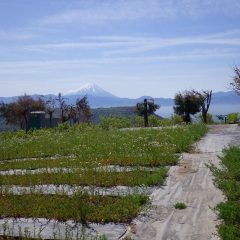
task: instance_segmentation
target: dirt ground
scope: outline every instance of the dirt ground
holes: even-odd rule
[[[159,240],[199,240],[218,239],[216,232],[216,226],[219,222],[213,209],[217,204],[225,199],[221,191],[214,186],[212,174],[206,164],[211,162],[216,165],[220,165],[218,157],[224,148],[230,145],[240,145],[240,127],[236,125],[216,125],[211,127],[207,135],[195,144],[193,153],[184,153],[178,165],[170,168],[168,177],[164,186],[155,190],[150,196],[152,201],[151,205],[137,218],[133,222],[128,228],[127,232],[121,239],[128,237],[131,239],[146,240],[144,239]],[[181,210],[175,209],[174,206],[178,202],[184,202],[188,208]]]

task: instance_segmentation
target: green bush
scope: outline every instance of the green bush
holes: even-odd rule
[[[174,125],[179,124],[183,124],[184,122],[182,116],[178,115],[179,114],[175,114],[171,116],[171,119]]]
[[[236,123],[238,120],[238,113],[230,113],[227,115],[228,123]]]
[[[239,240],[240,238],[240,226],[232,225],[228,225],[222,224],[218,226],[218,231],[220,236],[222,240]]]
[[[175,209],[181,209],[179,210],[184,209],[187,207],[185,203],[181,202],[179,202],[174,205]]]
[[[212,114],[208,113],[207,114],[207,123],[209,124],[213,124],[214,123]],[[203,119],[203,117],[201,113],[196,117],[198,118],[200,122],[204,122]]]
[[[123,117],[119,117],[112,116],[108,117],[100,117],[100,127],[105,130],[111,130],[116,129],[127,128],[131,127],[131,123],[130,119]]]
[[[165,127],[171,126],[174,125],[173,121],[170,119],[166,119],[168,118],[160,120],[160,126]]]
[[[148,118],[149,126],[152,127],[156,127],[160,126],[160,120],[154,115],[150,115]]]
[[[236,240],[240,239],[240,201],[239,203],[240,195],[240,147],[231,147],[224,150],[221,159],[222,167],[218,168],[212,165],[210,167],[215,177],[215,181],[218,187],[223,191],[227,198],[227,201],[219,204],[215,208],[218,214],[219,218],[223,220],[221,224],[218,227],[218,232],[222,240]]]
[[[60,131],[64,131],[70,128],[70,126],[66,123],[63,123],[59,124],[56,128],[56,130]]]
[[[144,125],[144,118],[141,116],[135,115],[137,116],[135,116],[131,119],[131,123],[133,127],[143,127]]]

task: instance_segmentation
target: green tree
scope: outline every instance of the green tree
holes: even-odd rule
[[[160,106],[156,104],[154,104],[154,100],[152,99],[144,99],[144,102],[140,103],[137,103],[136,106],[136,112],[139,116],[143,116],[144,118],[144,126],[147,127],[148,127],[148,116],[154,114],[155,111],[160,108]]]
[[[204,123],[208,123],[208,111],[211,103],[212,95],[212,90],[206,90],[201,92],[195,91],[193,89],[193,94],[194,92],[197,96],[198,95],[200,102],[202,115],[202,119]]]
[[[174,100],[175,101],[174,112],[182,116],[184,121],[187,123],[191,122],[191,116],[190,118],[191,113],[192,115],[198,112],[200,112],[201,108],[201,100],[197,94],[193,91],[184,91],[184,92],[176,94]]]
[[[73,124],[76,124],[78,120],[77,114],[78,116],[77,107],[73,105],[70,105],[69,109],[69,113],[68,116],[69,116],[68,118],[70,119],[70,123],[71,125],[73,121]]]
[[[11,123],[15,124],[20,123],[20,127],[26,131],[27,132],[29,128],[29,115],[31,111],[40,111],[45,110],[45,106],[44,101],[40,98],[36,100],[32,98],[32,97],[25,94],[24,96],[20,96],[17,100],[16,102],[8,104],[2,104],[0,110],[5,118],[7,123]]]
[[[22,124],[22,123],[19,118],[20,117],[15,114],[14,115],[15,109],[15,105],[17,104],[13,103],[5,104],[6,103],[1,103],[0,106],[0,112],[3,118],[4,117],[5,119],[7,124],[10,123],[16,124],[20,124],[20,128]]]
[[[77,98],[76,105],[76,109],[78,117],[78,122],[82,122],[89,123],[91,119],[92,114],[91,113],[90,107],[88,101],[87,96],[82,97],[84,98],[78,99]]]

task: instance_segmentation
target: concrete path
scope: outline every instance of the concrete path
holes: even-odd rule
[[[240,127],[236,125],[217,125],[210,127],[209,133],[201,140],[195,144],[195,149],[193,153],[184,153],[179,165],[171,167],[169,171],[169,175],[163,188],[156,189],[151,195],[152,204],[138,218],[133,221],[133,224],[128,227],[128,232],[121,238],[128,237],[131,239],[146,240],[144,239],[159,240],[202,240],[219,239],[216,235],[217,216],[212,209],[220,202],[225,199],[221,191],[214,186],[212,175],[206,164],[211,162],[219,166],[219,161],[218,157],[224,148],[231,144],[239,144],[240,136]],[[178,202],[183,202],[187,205],[187,209],[179,210],[174,208],[174,204]]]

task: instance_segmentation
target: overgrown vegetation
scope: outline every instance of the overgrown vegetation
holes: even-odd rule
[[[237,123],[238,119],[238,113],[230,113],[227,115],[227,119],[228,123]]]
[[[126,165],[125,161],[131,165],[158,165],[175,163],[176,159],[173,154],[189,150],[191,144],[204,134],[207,130],[206,126],[199,124],[174,128],[162,129],[144,129],[132,131],[105,131],[86,125],[86,128],[82,128],[80,124],[73,127],[39,130],[30,132],[27,134],[21,131],[14,133],[0,133],[0,160],[23,158],[59,156],[64,156],[75,155],[79,161],[85,162],[88,161],[95,161],[106,164],[115,164]],[[170,156],[174,158],[171,160]]]
[[[236,240],[240,239],[240,201],[239,203],[240,195],[240,147],[231,147],[225,150],[224,149],[224,154],[221,158],[222,165],[220,169],[213,166],[210,167],[213,173],[216,178],[215,180],[218,187],[223,191],[227,198],[227,201],[217,205],[216,209],[218,213],[220,219],[222,219],[222,223],[218,226],[218,230],[220,237],[224,240]]]
[[[126,223],[136,216],[142,205],[146,204],[148,199],[146,196],[138,195],[130,195],[121,197],[105,196],[93,196],[83,193],[78,193],[72,196],[60,195],[45,195],[35,194],[13,195],[12,194],[6,195],[1,195],[0,200],[0,215],[7,217],[29,217],[38,218],[43,217],[49,219],[53,219],[61,221],[65,221],[71,219],[76,221],[85,223],[89,221],[94,222],[106,223],[107,222],[119,222]]]
[[[36,130],[27,132],[21,131],[0,133],[0,170],[40,170],[42,171],[16,173],[12,174],[0,175],[0,214],[1,218],[12,217],[17,218],[21,217],[54,219],[60,221],[71,220],[85,224],[92,222],[104,223],[108,222],[129,223],[141,210],[148,201],[145,191],[129,191],[124,197],[118,192],[113,196],[109,196],[97,191],[98,187],[111,187],[118,186],[146,188],[145,186],[161,185],[166,177],[168,166],[176,163],[179,153],[190,150],[192,144],[206,133],[207,127],[202,124],[171,126],[174,121],[181,123],[179,116],[174,116],[170,123],[165,122],[166,128],[128,129],[118,129],[119,125],[113,125],[117,122],[113,119],[107,127],[85,124],[77,124],[71,127],[65,123],[56,128]],[[69,194],[64,190],[48,191],[52,194],[47,194],[40,188],[44,186],[68,186],[77,189]],[[18,196],[14,194],[13,186],[18,187],[23,187]],[[84,186],[88,187],[91,191],[83,192]],[[149,119],[149,123],[159,119]],[[29,191],[23,190],[29,187]],[[117,120],[121,122],[122,118]],[[57,169],[57,172],[52,170]]]
[[[174,102],[175,100],[174,112],[182,116],[183,120],[187,123],[191,122],[191,115],[193,115],[201,111],[201,116],[202,120],[204,123],[208,123],[208,120],[207,116],[209,108],[211,103],[212,95],[212,91],[207,90],[200,92],[193,90],[189,91],[180,92],[175,95]]]
[[[96,171],[87,169],[84,171],[76,171],[72,173],[61,172],[57,173],[45,173],[33,174],[11,175],[0,175],[0,181],[1,185],[20,185],[27,186],[48,184],[52,184],[57,185],[64,184],[84,186],[92,185],[97,186],[104,187],[108,187],[120,185],[133,186],[162,184],[164,179],[166,175],[166,168],[160,168],[159,170],[153,171],[144,171],[136,170],[128,172],[114,172]]]
[[[184,209],[187,207],[185,203],[182,202],[178,202],[174,205],[175,209],[181,209],[179,210]]]

